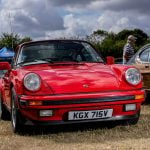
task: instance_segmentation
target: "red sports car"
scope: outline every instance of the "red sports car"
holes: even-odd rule
[[[32,124],[43,125],[69,124],[76,123],[93,122],[106,121],[123,120],[131,124],[137,123],[140,115],[140,110],[141,104],[144,100],[145,91],[142,88],[142,79],[139,70],[131,66],[113,64],[113,57],[108,57],[106,63],[99,53],[94,48],[91,44],[85,41],[75,40],[48,40],[46,41],[38,41],[25,43],[17,47],[16,54],[11,66],[6,62],[0,62],[0,70],[8,70],[2,80],[1,97],[1,110],[0,117],[3,119],[11,118],[12,126],[14,132],[20,132],[24,124],[31,122]]]

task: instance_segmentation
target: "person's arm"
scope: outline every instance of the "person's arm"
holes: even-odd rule
[[[127,52],[124,54],[124,58],[128,61],[130,57],[128,53]]]

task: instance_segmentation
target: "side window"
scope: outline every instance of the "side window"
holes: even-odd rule
[[[140,56],[140,60],[144,62],[150,62],[150,57],[149,59],[150,55],[150,47],[146,49],[141,52],[139,58]]]

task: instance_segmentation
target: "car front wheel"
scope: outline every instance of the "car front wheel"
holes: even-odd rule
[[[138,122],[139,121],[139,117],[137,118],[128,120],[126,123],[129,125],[136,125]]]
[[[135,118],[124,121],[124,124],[127,125],[136,125],[138,123],[140,115],[140,110],[137,114],[137,117]]]
[[[10,113],[9,112],[4,105],[2,99],[0,95],[0,119],[3,120],[10,120]]]
[[[11,108],[11,122],[13,130],[14,133],[18,133],[22,131],[23,123],[23,117],[22,117],[17,105],[17,97],[15,93],[14,89],[12,89],[12,93]]]

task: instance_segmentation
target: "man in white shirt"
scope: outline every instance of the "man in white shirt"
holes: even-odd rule
[[[124,47],[123,50],[123,64],[126,64],[129,60],[134,54],[135,49],[134,46],[135,48],[135,43],[137,38],[135,36],[131,35],[129,35],[127,41],[127,42]]]

